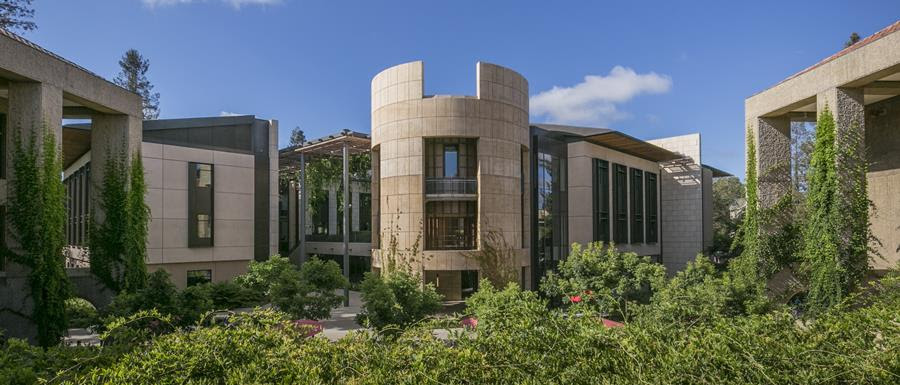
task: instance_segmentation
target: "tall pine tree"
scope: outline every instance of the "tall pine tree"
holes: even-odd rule
[[[143,117],[146,120],[156,119],[159,114],[159,93],[152,92],[154,87],[147,78],[147,73],[149,69],[149,60],[145,58],[135,49],[129,49],[119,61],[120,71],[114,80],[116,84],[140,95],[142,99]]]
[[[32,0],[0,0],[0,29],[11,30],[29,31],[37,29],[37,25],[31,20],[34,16],[34,10],[31,5]]]

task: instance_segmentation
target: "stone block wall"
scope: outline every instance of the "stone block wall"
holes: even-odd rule
[[[704,220],[712,213],[703,213],[703,172],[701,164],[701,141],[699,133],[681,136],[652,140],[648,142],[685,156],[683,159],[661,163],[660,190],[660,212],[662,250],[662,261],[670,275],[682,269],[704,249]]]
[[[391,67],[376,75],[372,81],[372,148],[378,155],[379,163],[376,167],[379,181],[373,182],[373,194],[378,194],[379,219],[382,245],[387,244],[390,233],[384,230],[394,226],[400,248],[410,247],[421,234],[424,217],[424,139],[463,137],[477,139],[478,199],[478,227],[481,232],[490,229],[501,231],[510,245],[520,246],[528,228],[523,229],[522,192],[522,170],[527,170],[527,161],[523,164],[522,152],[528,148],[529,140],[528,109],[528,84],[524,77],[513,71],[496,65],[481,62],[477,64],[477,96],[424,96],[424,71],[422,62],[416,61]],[[460,251],[436,251],[427,253],[424,270],[454,270],[477,269]],[[528,265],[527,248],[521,248],[519,266]],[[378,249],[373,254],[373,267],[381,267]]]

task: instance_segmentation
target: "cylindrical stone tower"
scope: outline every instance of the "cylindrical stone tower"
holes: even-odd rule
[[[378,231],[373,240],[373,268],[384,269],[388,254],[408,258],[417,247],[415,269],[420,269],[426,282],[433,282],[448,300],[460,299],[477,288],[480,265],[472,256],[482,252],[485,242],[496,243],[514,256],[510,264],[520,276],[519,283],[531,287],[528,252],[529,213],[529,157],[528,84],[524,77],[510,69],[483,62],[477,63],[477,96],[424,95],[423,62],[417,61],[391,67],[377,74],[372,81],[372,88],[373,224]]]

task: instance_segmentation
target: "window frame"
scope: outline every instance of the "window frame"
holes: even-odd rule
[[[593,194],[592,198],[593,218],[593,242],[611,242],[610,217],[610,182],[609,161],[594,158],[592,164],[592,189]]]
[[[645,171],[645,202],[646,208],[645,219],[646,227],[645,242],[649,244],[654,244],[659,242],[659,213],[658,174]]]
[[[613,215],[613,232],[612,236],[615,243],[620,244],[625,244],[629,243],[629,235],[628,192],[628,176],[627,167],[621,164],[614,163],[612,167],[613,171],[612,175],[613,203],[612,211]]]
[[[210,163],[189,162],[188,167],[188,247],[214,247],[215,231],[214,199],[215,193],[215,165]],[[209,185],[205,187],[198,186],[198,182],[200,177],[200,166],[209,166]],[[206,215],[209,228],[209,237],[203,238],[199,236],[200,215]]]
[[[630,168],[631,184],[630,199],[631,229],[630,234],[632,244],[639,244],[644,242],[644,179],[644,173],[642,169]]]

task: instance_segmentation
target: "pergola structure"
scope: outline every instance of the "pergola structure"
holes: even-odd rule
[[[340,156],[342,160],[342,197],[343,210],[342,215],[343,229],[342,233],[343,255],[343,274],[349,283],[350,275],[350,212],[351,206],[349,194],[350,180],[349,159],[351,155],[369,153],[371,140],[369,135],[344,129],[340,134],[332,135],[281,150],[280,163],[282,171],[297,171],[297,179],[300,211],[298,217],[300,233],[298,246],[301,263],[305,262],[306,255],[305,250],[306,242],[305,231],[306,227],[307,193],[305,183],[306,164],[308,160],[320,157],[335,157]],[[349,307],[349,287],[344,288],[344,305]]]

